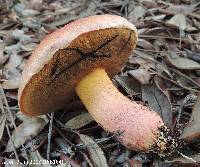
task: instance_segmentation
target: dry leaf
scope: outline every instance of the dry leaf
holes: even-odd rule
[[[18,89],[20,84],[20,81],[18,80],[5,80],[4,82],[3,80],[2,87],[5,89]]]
[[[5,126],[6,120],[6,114],[1,114],[0,117],[0,142],[1,140],[2,139]]]
[[[192,141],[196,139],[199,139],[200,137],[200,96],[198,96],[197,100],[193,108],[192,114],[190,120],[186,126],[183,131],[183,133],[181,137],[186,140],[191,142]]]
[[[146,14],[146,10],[142,7],[140,6],[139,6],[135,7],[135,8],[131,13],[130,11],[128,18],[131,22],[135,22],[140,18],[144,16]]]
[[[168,65],[179,69],[184,69],[189,70],[200,69],[200,64],[195,61],[192,60],[187,58],[178,56],[176,53],[172,52],[169,53],[171,54],[166,54],[166,57],[165,55],[164,59]]]
[[[141,85],[135,78],[131,78],[127,76],[115,76],[115,79],[120,86],[130,95],[132,96],[137,94],[141,92]]]
[[[85,144],[87,147],[87,149],[90,155],[90,157],[95,165],[95,167],[109,167],[107,163],[107,161],[105,157],[104,152],[102,150],[96,143],[93,139],[88,136],[81,134],[79,134],[81,140],[83,144]]]
[[[35,20],[31,19],[28,19],[22,22],[22,23],[24,27],[33,28],[31,29],[40,30],[41,29],[41,25],[38,21],[34,19]]]
[[[62,153],[60,155],[60,159],[64,161],[65,163],[59,165],[56,167],[67,167],[67,165],[68,163],[70,167],[71,164],[71,167],[81,167],[81,165],[79,165],[77,161],[72,159],[71,157],[66,154]]]
[[[154,8],[158,7],[157,6],[157,3],[153,1],[149,0],[142,0],[141,2],[145,7],[149,9]]]
[[[27,44],[21,45],[21,48],[25,51],[31,51],[35,49],[37,45],[36,43],[31,43]]]
[[[41,13],[37,11],[32,9],[26,9],[22,11],[22,15],[25,16],[34,16],[39,14]]]
[[[168,98],[163,91],[158,88],[155,84],[149,84],[147,85],[142,85],[142,100],[148,102],[148,105],[155,111],[160,115],[164,122],[168,127],[171,127],[172,125],[172,107],[170,102]]]
[[[164,14],[159,14],[161,15],[151,16],[145,17],[145,19],[143,20],[148,21],[161,21],[167,16]],[[157,35],[158,35],[158,34],[157,33]]]
[[[30,0],[28,4],[29,8],[37,10],[40,10],[43,6],[43,0]]]
[[[10,38],[17,40],[25,44],[26,43],[31,42],[31,37],[25,34],[23,30],[16,29],[14,30],[10,33]]]
[[[26,121],[25,121],[16,128],[12,133],[11,140],[10,138],[6,147],[6,152],[10,152],[14,150],[13,145],[14,143],[15,148],[18,148],[27,141],[33,137],[34,137],[44,128],[47,123],[44,119],[40,118],[33,118]]]
[[[156,65],[156,63],[155,65],[156,61],[154,57],[150,55],[140,51],[136,50],[134,50],[135,55],[138,55],[134,57],[130,57],[129,60],[130,63],[137,64],[148,70],[148,69],[153,68],[151,69],[155,69]]]
[[[10,57],[8,62],[5,67],[11,69],[17,67],[21,64],[22,60],[22,57],[21,56],[16,54],[12,54]]]
[[[186,14],[190,13],[194,10],[194,6],[190,5],[170,5],[167,9],[168,12],[175,13],[175,14],[182,13]]]
[[[20,111],[16,113],[16,117],[22,121],[24,122],[27,121],[32,121],[33,117],[31,116],[29,116],[25,114]],[[46,115],[41,115],[33,118],[40,118],[45,120],[46,122],[47,123],[48,123],[48,119]]]
[[[22,15],[22,12],[25,8],[26,7],[24,3],[16,3],[16,6],[15,4],[13,8],[18,14]]]
[[[74,129],[79,129],[87,125],[93,121],[94,121],[94,120],[89,113],[83,113],[74,117],[68,121],[67,121],[65,125],[67,128]]]
[[[17,80],[19,82],[21,75],[20,71],[16,68],[21,64],[22,60],[22,57],[16,54],[12,54],[9,58],[9,59],[8,63],[4,66],[4,74],[6,77],[6,79],[11,80]]]
[[[1,108],[0,117],[0,142],[1,140],[2,139],[5,126],[6,120],[6,114],[3,107],[4,107],[3,103],[3,99],[0,95],[0,110]]]
[[[127,73],[129,74],[142,84],[146,84],[150,82],[149,81],[151,77],[150,73],[145,69],[140,68],[135,70],[131,70]]]
[[[180,13],[179,13],[175,15],[168,21],[168,23],[176,26],[180,28],[178,29],[185,30],[186,26],[186,18],[184,14]]]
[[[3,42],[2,43],[0,39],[0,65],[2,65],[7,61],[8,57],[8,55],[4,55],[3,51],[4,51],[5,44]]]
[[[137,44],[137,46],[139,46],[145,49],[153,50],[154,48],[152,44],[153,43],[151,43],[146,40],[139,38]]]
[[[170,162],[176,163],[182,166],[182,165],[186,165],[184,166],[187,167],[188,164],[188,167],[189,167],[189,163],[192,167],[192,163],[195,167],[198,167],[198,164],[196,164],[200,162],[200,154],[195,154],[197,155],[193,155],[185,157],[179,157],[172,160]]]

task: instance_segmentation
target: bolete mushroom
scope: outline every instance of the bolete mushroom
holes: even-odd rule
[[[113,133],[117,132],[121,132],[118,138],[124,145],[132,149],[145,151],[156,145],[163,150],[163,142],[160,138],[161,136],[160,129],[163,125],[163,121],[158,114],[147,107],[130,100],[119,92],[110,79],[120,71],[124,62],[135,47],[137,39],[137,31],[135,26],[122,17],[113,15],[97,15],[77,20],[52,33],[45,37],[32,54],[23,72],[21,86],[19,90],[19,105],[22,112],[29,115],[35,116],[54,111],[61,108],[69,102],[74,96],[76,92],[94,119],[106,130]]]

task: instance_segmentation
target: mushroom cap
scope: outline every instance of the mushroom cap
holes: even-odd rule
[[[74,95],[75,95],[74,88],[81,79],[91,71],[96,68],[104,68],[110,77],[112,77],[118,73],[122,67],[122,65],[135,47],[137,40],[137,31],[135,26],[122,17],[114,15],[95,15],[75,21],[53,32],[45,37],[34,51],[28,61],[23,71],[21,82],[18,94],[19,104],[21,111],[26,114],[35,116],[45,114],[60,109],[73,99]]]

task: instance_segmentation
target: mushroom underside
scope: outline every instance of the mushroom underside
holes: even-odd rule
[[[33,75],[22,91],[21,97],[19,101],[21,111],[29,115],[40,115],[60,109],[64,107],[68,103],[75,97],[74,88],[77,83],[86,75],[91,71],[97,68],[104,68],[110,77],[112,77],[118,73],[122,67],[123,62],[128,58],[136,44],[136,35],[134,31],[126,28],[107,28],[109,29],[104,29],[92,31],[83,34],[74,39],[70,44],[63,49],[59,49],[52,57],[50,61],[46,64],[43,67],[40,71]]]

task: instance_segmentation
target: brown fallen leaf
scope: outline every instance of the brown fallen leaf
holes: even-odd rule
[[[20,80],[21,74],[20,69],[19,71],[18,67],[21,63],[22,61],[22,57],[20,55],[13,53],[9,58],[9,60],[4,67],[3,73],[6,79],[8,80],[12,80],[11,83],[14,79],[15,80],[17,81]]]
[[[118,84],[131,96],[135,95],[141,92],[141,85],[135,78],[131,78],[127,76],[116,76],[115,79]]]
[[[200,64],[197,62],[192,60],[185,57],[181,57],[174,52],[169,52],[171,53],[165,53],[164,61],[170,66],[173,67],[180,69],[192,70],[196,69],[200,69]]]
[[[162,14],[154,16],[149,16],[144,19],[146,21],[161,21],[167,16],[165,14]]]
[[[69,165],[67,166],[76,167],[80,167],[82,166],[77,163],[79,162],[77,162],[69,157],[69,156],[62,153],[61,152],[60,159],[62,160],[67,164]],[[57,167],[58,167],[58,166],[57,165]],[[61,166],[60,165],[60,167],[61,167]]]
[[[200,137],[200,93],[195,104],[193,108],[192,114],[189,121],[184,129],[182,134],[181,137],[189,142],[191,142],[196,139],[199,139]]]
[[[172,17],[168,22],[170,24],[177,26],[179,29],[184,30],[185,30],[186,26],[186,19],[185,15],[181,13],[178,13]]]
[[[0,117],[0,142],[1,140],[2,139],[5,127],[6,119],[6,114],[1,114]]]
[[[40,118],[46,121],[47,123],[48,121],[48,120],[46,116],[47,115],[42,115],[35,117],[29,116],[25,114],[20,111],[16,113],[16,117],[22,121],[22,122],[29,121],[31,122],[33,118],[34,119],[37,118],[35,119]]]
[[[1,110],[0,115],[0,142],[1,140],[2,139],[5,127],[6,120],[7,118],[6,117],[6,113],[4,109],[3,99],[0,95],[0,112]]]
[[[137,22],[139,18],[141,18],[145,15],[147,11],[145,10],[146,9],[141,6],[139,6],[135,7],[135,9],[131,12],[129,14],[128,19],[132,22]]]
[[[19,87],[20,81],[18,80],[6,80],[2,82],[2,85],[3,89],[18,89]]]
[[[23,30],[18,29],[14,29],[16,30],[11,31],[9,35],[11,39],[13,39],[21,42],[25,44],[31,42],[31,37],[30,36],[25,34]]]
[[[154,48],[152,44],[153,43],[151,43],[144,39],[139,38],[137,44],[137,46],[141,47],[145,49],[153,50]]]
[[[139,83],[140,81],[140,84],[145,84],[149,83],[149,81],[151,77],[150,73],[145,69],[141,68],[135,70],[131,70],[127,73],[130,75],[135,78]]]
[[[25,51],[31,51],[35,49],[37,45],[36,43],[31,43],[27,44],[21,45],[21,48]]]
[[[157,84],[145,84],[147,85],[142,85],[142,100],[148,102],[148,105],[155,111],[160,115],[164,122],[168,127],[172,127],[172,107],[169,99],[167,95],[160,89],[155,85]]]
[[[156,68],[156,63],[157,65],[156,58],[155,60],[154,56],[148,54],[137,50],[134,50],[134,54],[137,56],[131,57],[129,58],[129,62],[133,64],[137,64],[148,70],[149,69],[151,68],[154,69]]]
[[[171,163],[181,165],[183,167],[198,167],[200,162],[200,154],[196,154],[187,156],[182,154],[181,153],[181,157],[174,158],[173,160],[169,161]]]
[[[29,119],[25,121],[16,128],[12,133],[11,139],[9,139],[8,144],[7,144],[5,152],[10,152],[14,150],[13,145],[14,143],[14,147],[17,148],[18,148],[27,141],[31,138],[36,136],[45,126],[47,123],[44,119],[35,117],[36,118]]]
[[[157,3],[153,1],[147,0],[142,0],[141,2],[145,7],[149,9],[154,8],[156,8],[157,7]]]
[[[69,128],[75,130],[75,129],[79,129],[89,124],[94,121],[94,120],[89,113],[83,113],[81,114],[76,116],[71,119],[65,123],[66,128]]]
[[[2,43],[0,39],[0,64],[1,66],[7,61],[9,56],[8,55],[4,55],[3,51],[4,51],[5,44],[3,42]]]
[[[28,8],[37,10],[41,10],[43,6],[44,1],[42,0],[32,0],[28,1],[28,5],[27,3]]]
[[[178,14],[182,12],[182,13],[187,14],[193,12],[195,5],[171,5],[167,8],[166,9],[169,13],[173,13],[175,14],[173,15]]]
[[[93,139],[86,135],[80,134],[79,134],[81,141],[84,145],[86,145],[88,151],[90,155],[90,157],[95,165],[95,167],[109,167],[107,163],[107,162],[104,152],[102,150]]]
[[[22,11],[22,15],[27,17],[34,16],[40,14],[39,11],[31,9],[26,9]]]

